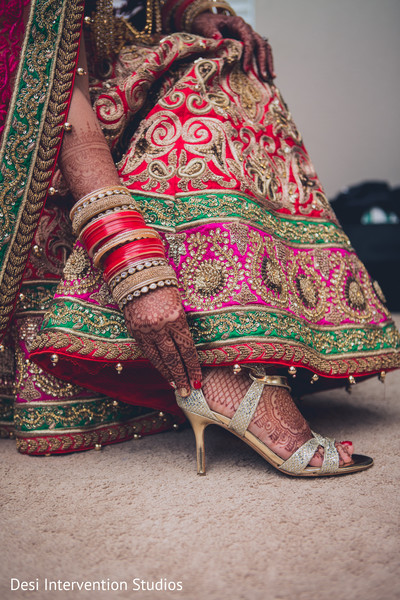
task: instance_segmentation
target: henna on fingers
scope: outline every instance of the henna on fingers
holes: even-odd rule
[[[276,74],[274,70],[273,58],[272,49],[268,41],[257,33],[253,32],[256,47],[255,54],[256,52],[257,65],[261,78],[267,81],[276,77]]]
[[[171,383],[173,380],[172,376],[167,368],[165,367],[159,351],[157,347],[149,337],[148,335],[144,335],[136,331],[135,338],[136,342],[138,343],[143,353],[157,369],[167,381]]]
[[[200,382],[202,377],[199,360],[183,309],[179,291],[175,288],[160,288],[129,302],[124,309],[124,313],[128,328],[136,340],[143,352],[152,363],[169,382],[173,381],[180,391],[186,390],[182,395],[188,395],[194,381]]]
[[[261,78],[266,81],[272,79],[277,76],[274,71],[272,51],[268,41],[263,38],[252,29],[241,17],[218,14],[212,14],[205,12],[196,16],[192,24],[191,29],[193,33],[214,39],[231,38],[240,40],[243,44],[243,67],[245,71],[249,70],[252,63],[253,57],[255,57],[258,71]]]

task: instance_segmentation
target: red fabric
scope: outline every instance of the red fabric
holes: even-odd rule
[[[140,359],[133,362],[120,363],[124,366],[122,372],[118,374],[114,365],[105,365],[104,361],[89,357],[85,359],[81,357],[77,359],[65,354],[54,348],[40,353],[32,353],[35,362],[49,371],[49,356],[54,353],[58,353],[59,361],[51,370],[52,374],[64,380],[74,381],[78,385],[102,393],[109,393],[113,398],[131,404],[155,409],[167,412],[176,417],[178,422],[182,422],[186,419],[178,406],[172,388],[147,360]]]
[[[14,77],[19,65],[19,60],[24,28],[23,17],[24,7],[29,4],[29,0],[7,0],[9,1],[0,3],[0,139],[3,131],[8,107],[11,98],[13,87]]]

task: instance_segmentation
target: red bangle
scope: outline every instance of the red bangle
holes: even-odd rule
[[[98,226],[92,231],[85,232],[85,236],[81,236],[81,239],[91,257],[99,245],[105,243],[114,236],[126,231],[135,231],[141,229],[152,231],[155,231],[145,225],[142,226],[136,221],[126,219],[122,222],[109,224],[106,226]]]
[[[89,222],[82,230],[80,234],[80,238],[84,237],[87,231],[91,231],[98,226],[102,225],[106,225],[110,223],[118,222],[122,221],[126,219],[137,219],[141,226],[145,225],[144,219],[141,214],[135,211],[121,211],[104,215]]]
[[[165,258],[165,250],[161,240],[148,238],[146,239],[138,240],[124,245],[108,255],[104,262],[104,273],[108,278],[110,271],[118,264],[119,266],[121,262],[127,260],[131,261],[136,258],[142,258],[144,254],[156,257]]]
[[[125,215],[121,217],[112,219],[105,217],[110,217],[115,215],[108,215],[86,226],[80,235],[80,237],[90,256],[94,251],[94,247],[100,242],[105,242],[110,236],[123,232],[121,231],[148,228],[142,218],[136,217],[125,213]]]

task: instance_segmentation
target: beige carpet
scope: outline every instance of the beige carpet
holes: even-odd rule
[[[330,436],[353,440],[357,449],[375,457],[376,465],[369,471],[341,478],[293,479],[277,473],[239,440],[216,428],[208,428],[206,439],[209,471],[206,477],[196,476],[193,433],[186,429],[81,454],[44,458],[18,455],[12,441],[2,441],[1,485],[2,489],[0,599],[141,599],[278,600],[393,600],[400,597],[398,483],[400,472],[398,433],[400,371],[389,375],[385,386],[376,380],[355,386],[351,396],[341,390],[303,399],[303,410],[315,430]],[[44,591],[45,579],[64,583],[104,581],[103,588],[116,582],[128,591]],[[18,580],[38,582],[39,591],[10,591],[10,579]],[[150,587],[158,581],[163,590],[138,591],[142,579]],[[182,590],[169,591],[175,585],[181,582]]]

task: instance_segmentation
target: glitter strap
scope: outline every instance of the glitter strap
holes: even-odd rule
[[[279,466],[281,470],[295,474],[301,473],[307,466],[320,445],[324,450],[324,461],[320,472],[329,473],[333,473],[337,471],[339,467],[339,455],[334,444],[334,440],[322,436],[312,431],[313,437],[302,445],[293,455]]]
[[[243,437],[252,419],[261,397],[265,385],[269,386],[284,387],[290,391],[291,389],[285,377],[266,375],[263,365],[251,365],[250,377],[253,382],[240,404],[233,417],[228,427]]]
[[[179,406],[192,413],[199,415],[204,416],[216,422],[215,414],[209,408],[202,391],[193,389],[189,397],[181,397],[177,391],[175,393],[177,400]]]
[[[265,383],[254,380],[240,404],[233,417],[228,427],[243,437],[251,421],[260,399],[264,388]]]

